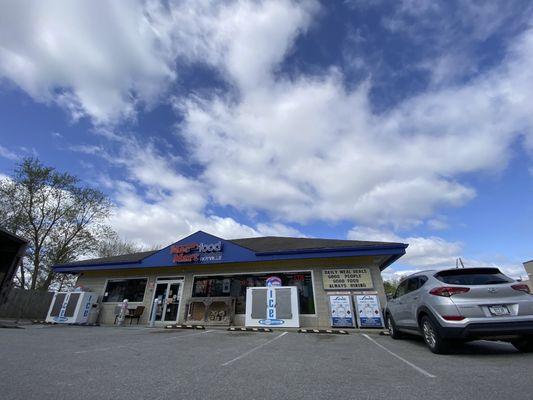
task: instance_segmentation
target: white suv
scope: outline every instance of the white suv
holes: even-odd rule
[[[501,340],[510,341],[520,352],[533,352],[533,298],[527,284],[517,282],[501,273],[498,268],[455,268],[457,269],[423,271],[410,276],[401,281],[392,299],[388,301],[385,311],[385,317],[391,337],[398,340],[404,332],[422,335],[430,350],[435,353],[445,353],[453,343],[464,342],[478,339]]]

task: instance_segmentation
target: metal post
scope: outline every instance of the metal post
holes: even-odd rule
[[[117,319],[117,324],[118,326],[122,326],[124,323],[125,317],[128,307],[128,300],[126,299],[124,299],[121,305],[121,307],[119,315]]]
[[[155,299],[154,299],[152,311],[150,320],[149,327],[154,327],[155,325],[155,320],[156,316],[157,308],[161,302],[162,301],[158,298],[157,298]]]

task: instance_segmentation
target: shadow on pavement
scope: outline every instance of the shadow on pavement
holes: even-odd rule
[[[465,355],[474,356],[497,355],[510,355],[514,354],[519,355],[523,355],[523,353],[518,352],[510,343],[498,341],[477,340],[471,342],[454,344],[447,355]],[[428,352],[430,352],[422,338],[418,336],[404,336],[406,337],[395,342],[401,343],[403,341],[408,342]]]

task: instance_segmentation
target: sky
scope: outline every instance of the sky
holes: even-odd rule
[[[116,204],[110,223],[126,239],[149,246],[169,244],[199,229],[224,238],[272,235],[408,242],[407,254],[383,273],[389,279],[420,269],[452,267],[459,256],[467,266],[498,266],[512,277],[526,276],[522,263],[533,258],[533,102],[533,3],[527,0],[483,1],[396,0],[392,1],[170,1],[18,1],[4,1],[0,6],[0,175],[9,175],[22,157],[35,156],[47,165],[79,176],[85,184],[103,190]]]

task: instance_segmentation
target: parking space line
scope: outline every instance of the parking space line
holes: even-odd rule
[[[274,338],[267,341],[245,352],[239,356],[220,365],[222,366],[226,366],[232,364],[232,363],[241,359],[255,351],[271,343],[280,338],[288,333],[289,332],[284,332]]]
[[[73,353],[76,354],[81,354],[93,352],[104,351],[112,350],[116,349],[125,348],[129,346],[123,345],[118,345],[120,346],[115,346],[102,348],[92,349],[77,351]]]
[[[390,354],[408,365],[417,371],[426,376],[432,378],[436,378],[436,376],[421,368],[417,366],[411,362],[398,355],[379,343],[370,337],[366,334],[362,334],[362,335],[377,346]]]

